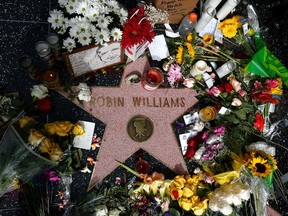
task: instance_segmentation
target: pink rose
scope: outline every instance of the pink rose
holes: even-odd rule
[[[241,100],[240,100],[237,98],[233,98],[231,104],[233,106],[241,106],[242,103]]]
[[[220,89],[214,86],[209,90],[209,94],[214,95],[212,96],[218,97],[219,96],[221,92]]]
[[[236,80],[235,77],[231,76],[232,77],[228,77],[228,79],[230,83],[233,87],[233,88],[237,93],[240,89],[241,91],[241,83]]]
[[[237,92],[241,97],[244,97],[247,93],[245,90],[241,89]]]
[[[193,88],[193,87],[195,83],[195,79],[193,78],[188,78],[183,81],[183,85],[188,88]]]

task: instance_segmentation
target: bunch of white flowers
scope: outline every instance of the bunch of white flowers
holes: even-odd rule
[[[209,204],[209,208],[213,211],[219,211],[223,214],[225,215],[229,215],[233,212],[233,208],[231,205],[237,206],[239,207],[244,199],[246,201],[250,199],[250,190],[249,186],[239,182],[235,182],[237,183],[226,184],[221,187],[216,189],[213,193],[213,197],[210,199]]]
[[[75,48],[77,43],[81,44],[83,46],[88,45],[93,43],[102,45],[108,42],[112,39],[115,41],[119,41],[122,37],[122,30],[120,29],[123,23],[127,20],[128,14],[127,10],[122,7],[117,1],[113,0],[58,0],[61,10],[55,9],[50,12],[50,16],[47,21],[52,24],[50,26],[60,34],[68,33],[69,36],[63,40],[63,48],[68,50],[70,52]]]
[[[88,102],[91,100],[91,93],[90,89],[87,85],[86,83],[79,83],[79,85],[77,86],[80,91],[79,92],[77,98],[78,96],[79,100],[82,100]]]

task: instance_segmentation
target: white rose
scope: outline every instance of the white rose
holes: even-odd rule
[[[237,98],[233,98],[231,104],[231,105],[236,107],[241,106],[242,103],[241,100],[240,100]]]
[[[31,96],[34,97],[38,98],[39,99],[46,98],[44,97],[48,96],[48,89],[45,85],[41,84],[37,85],[33,85],[33,88],[31,90]]]
[[[183,85],[188,88],[193,88],[195,83],[196,82],[194,78],[188,78],[183,81]]]
[[[108,210],[106,206],[104,205],[99,205],[95,207],[96,215],[94,216],[108,216]]]
[[[225,215],[230,215],[233,211],[232,207],[227,203],[225,202],[218,202],[218,208],[221,213]]]
[[[275,156],[275,151],[276,153],[275,147],[271,146],[265,142],[261,141],[256,141],[258,142],[252,143],[244,148],[246,148],[246,151],[251,152],[249,151],[255,150],[259,150],[263,151],[267,154],[269,154],[273,156]]]
[[[78,95],[79,100],[82,100],[88,102],[91,100],[91,94],[90,90],[86,91],[88,90],[82,90],[84,91],[80,91]]]
[[[209,207],[212,211],[217,212],[215,211],[219,211],[218,206],[218,199],[215,197],[213,197],[213,198],[209,200]]]
[[[206,148],[202,146],[202,147],[199,148],[195,153],[194,157],[196,160],[200,160],[202,155],[206,149]]]
[[[250,189],[248,185],[242,184],[241,187],[241,191],[240,195],[241,199],[245,200],[249,200],[250,198]]]

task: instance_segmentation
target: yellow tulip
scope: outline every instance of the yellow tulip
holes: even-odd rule
[[[183,190],[183,197],[187,197],[188,198],[194,195],[194,192],[190,189],[188,187],[184,187]]]
[[[184,198],[180,198],[178,202],[180,207],[184,210],[186,211],[190,211],[193,205],[192,200],[188,198],[186,198],[182,197]]]
[[[175,186],[175,187],[179,189],[184,187],[185,182],[186,182],[183,176],[180,176],[178,175],[174,178],[173,183]]]
[[[84,128],[79,124],[78,123],[74,124],[74,126],[72,132],[74,135],[81,135],[85,133]]]
[[[205,199],[204,201],[197,203],[198,204],[194,207],[192,207],[192,209],[195,215],[203,215],[206,210],[208,206],[208,199]]]
[[[28,138],[28,142],[32,145],[34,145],[38,146],[45,137],[41,132],[34,129],[31,129],[30,132],[30,134]]]

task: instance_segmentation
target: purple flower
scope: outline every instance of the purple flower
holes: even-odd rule
[[[225,131],[225,127],[223,126],[217,126],[213,128],[213,131],[215,135],[220,136],[224,135]]]
[[[207,141],[208,137],[209,139],[209,135],[208,131],[205,131],[202,135],[202,139],[203,141]]]
[[[223,148],[224,147],[223,143],[215,142],[217,143],[214,143],[210,145],[209,145],[205,148],[208,150],[218,150]]]
[[[206,151],[202,156],[202,158],[200,158],[204,161],[208,161],[213,159],[217,154],[216,152],[212,151]]]
[[[44,171],[44,175],[50,180],[48,181],[55,182],[62,180],[61,179],[56,173],[55,171],[49,170],[45,172]]]

